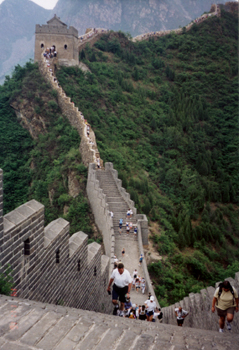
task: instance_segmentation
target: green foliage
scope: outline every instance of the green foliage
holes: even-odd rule
[[[13,287],[13,279],[11,275],[11,270],[10,265],[5,272],[0,274],[0,294],[6,295],[10,295]]]

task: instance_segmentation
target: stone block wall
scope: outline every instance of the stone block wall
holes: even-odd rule
[[[82,114],[74,104],[69,97],[68,98],[63,90],[59,85],[57,81],[54,81],[54,77],[47,66],[47,64],[42,54],[41,56],[41,60],[39,63],[39,67],[40,71],[45,79],[51,84],[52,88],[56,90],[58,94],[58,102],[63,114],[66,116],[72,126],[76,128],[81,138],[80,149],[82,160],[85,166],[87,166],[91,163],[97,164],[97,160],[100,156],[97,146],[95,136],[92,130],[91,134],[91,138],[95,145],[90,144],[87,136],[86,125]],[[101,160],[101,164],[103,163]]]
[[[108,313],[112,311],[110,299],[106,291],[107,284],[109,279],[109,257],[101,255],[101,246],[94,242],[88,245],[88,236],[82,232],[78,232],[69,237],[69,223],[65,220],[59,217],[44,228],[44,206],[35,200],[31,200],[4,216],[0,216],[3,221],[3,228],[0,232],[0,243],[1,248],[0,259],[1,272],[5,272],[9,265],[11,266],[14,285],[16,291],[15,296],[51,303]],[[2,171],[0,169],[0,185],[2,186]],[[0,186],[0,199],[2,195],[2,188]]]
[[[106,197],[99,185],[99,182],[96,177],[96,171],[95,164],[90,164],[88,170],[87,191],[87,195],[91,205],[92,210],[94,214],[95,221],[99,229],[102,233],[106,255],[111,258],[113,265],[113,259],[115,252],[115,243],[113,226],[113,222],[111,217],[109,214],[109,207],[106,200]]]
[[[163,323],[175,325],[177,324],[175,314],[174,312],[175,308],[180,306],[187,311],[189,311],[189,315],[185,318],[184,325],[186,327],[199,328],[201,329],[218,331],[219,328],[217,312],[213,313],[212,314],[211,309],[212,301],[215,290],[220,282],[215,284],[215,288],[211,286],[201,290],[199,293],[190,293],[188,297],[186,297],[178,303],[162,309],[164,315],[163,319]],[[239,334],[239,313],[234,313],[234,319],[232,323],[232,331],[230,332]],[[239,294],[239,272],[237,272],[234,279],[230,278],[226,278],[237,290]]]

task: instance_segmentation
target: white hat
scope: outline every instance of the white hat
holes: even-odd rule
[[[136,304],[132,304],[132,308],[136,308]]]
[[[154,296],[151,296],[150,299],[150,301],[154,301]]]

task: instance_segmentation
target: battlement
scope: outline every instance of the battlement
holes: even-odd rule
[[[59,218],[53,221],[44,228],[44,206],[35,200],[31,200],[2,217],[2,209],[1,211],[0,222],[3,222],[0,232],[0,244],[1,248],[0,255],[1,272],[5,272],[10,264],[13,280],[16,291],[16,296],[56,304],[103,312],[107,312],[111,311],[111,304],[106,293],[106,286],[108,282],[109,270],[109,257],[101,255],[101,246],[95,242],[88,245],[88,236],[82,232],[78,232],[69,237],[69,231],[70,225],[65,219]],[[3,173],[0,169],[0,199],[1,201],[3,190],[2,182]]]
[[[62,26],[62,27],[50,25],[41,25],[37,24],[35,28],[35,34],[49,34],[70,35],[75,37],[78,38],[78,30],[72,26],[68,27]]]

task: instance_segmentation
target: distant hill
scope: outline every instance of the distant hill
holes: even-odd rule
[[[88,1],[82,0],[59,0],[53,12],[60,16],[62,20],[74,26],[78,29],[80,34],[85,32],[85,29],[89,27],[101,27],[118,31],[130,32],[132,36],[134,36],[151,31],[173,29],[186,25],[193,19],[199,16],[206,11],[209,11],[213,2],[210,0],[202,0],[198,1],[194,0],[132,0],[128,1],[124,0],[113,0],[109,1],[103,0]],[[227,1],[223,0],[219,2],[223,4]]]
[[[5,75],[11,72],[12,68],[19,63],[25,63],[29,58],[33,58],[34,50],[34,41],[35,23],[44,23],[51,17],[51,11],[43,8],[28,0],[5,0],[0,6],[0,48],[1,46],[0,55],[0,82],[3,81]]]

